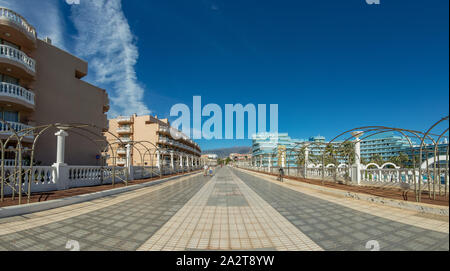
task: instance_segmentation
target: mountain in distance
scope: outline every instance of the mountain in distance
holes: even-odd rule
[[[236,147],[224,148],[207,150],[203,151],[203,154],[214,154],[218,155],[219,158],[225,158],[229,157],[230,154],[235,153],[242,154],[246,154],[251,153],[251,147],[246,146],[242,146],[240,147]]]

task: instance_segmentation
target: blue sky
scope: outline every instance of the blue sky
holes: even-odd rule
[[[150,113],[167,118],[172,105],[179,103],[192,104],[193,95],[201,95],[204,103],[215,103],[223,106],[228,103],[279,104],[279,130],[299,139],[319,134],[331,138],[343,131],[359,126],[374,125],[394,126],[422,131],[449,112],[449,61],[448,0],[381,0],[381,5],[367,5],[364,0],[281,0],[275,1],[257,0],[200,0],[182,1],[99,0],[93,1],[81,0],[81,6],[69,6],[62,0],[0,0],[1,5],[11,6],[24,15],[36,26],[40,36],[49,34],[57,44],[89,61],[91,72],[87,80],[106,88],[110,93],[114,114]],[[250,141],[198,141],[204,149],[250,144]],[[44,9],[49,13],[46,18],[34,15]]]

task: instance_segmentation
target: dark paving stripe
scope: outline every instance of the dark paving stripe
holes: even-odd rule
[[[424,229],[386,219],[361,212],[289,189],[270,182],[256,176],[236,170],[232,171],[267,202],[300,230],[325,250],[347,250],[368,251],[365,247],[369,240],[379,241],[382,251],[395,250],[440,250],[449,251],[449,234]]]
[[[249,206],[247,201],[239,189],[239,186],[228,176],[222,176],[225,174],[230,174],[223,169],[219,169],[216,174],[216,180],[214,183],[214,190],[208,200],[207,205],[208,206],[236,207],[240,207]]]
[[[43,226],[3,236],[0,236],[0,250],[14,250],[41,251],[54,250],[59,251],[64,250],[68,240],[75,240],[79,242],[82,251],[98,250],[125,251],[135,250],[152,236],[209,181],[210,177],[196,176],[187,180],[129,200],[86,214]]]

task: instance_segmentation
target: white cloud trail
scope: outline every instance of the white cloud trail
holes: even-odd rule
[[[78,32],[76,39],[76,46],[75,50],[76,54],[89,60],[89,64],[94,74],[94,81],[102,85],[110,86],[113,91],[110,95],[111,105],[111,109],[110,115],[114,116],[118,115],[147,114],[151,112],[143,102],[144,90],[137,80],[135,68],[139,55],[135,40],[127,20],[123,12],[122,7],[121,0],[83,0],[80,5],[74,5],[72,8],[72,20]]]

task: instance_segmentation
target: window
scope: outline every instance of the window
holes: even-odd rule
[[[2,109],[0,112],[0,119],[5,120],[3,121],[15,122],[19,122],[19,112],[15,111],[11,111],[5,110]]]
[[[3,82],[12,84],[19,85],[19,79],[6,75],[0,73],[0,82]]]

